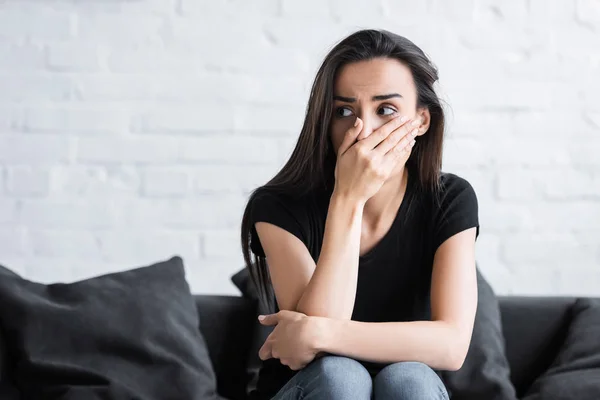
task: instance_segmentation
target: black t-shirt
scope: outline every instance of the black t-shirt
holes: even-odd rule
[[[382,322],[430,320],[430,288],[434,254],[437,248],[448,238],[469,228],[476,227],[479,235],[478,204],[476,194],[468,181],[452,173],[441,173],[441,189],[436,196],[430,191],[419,190],[417,177],[410,173],[404,197],[390,229],[375,247],[359,258],[359,266],[357,290],[352,320],[368,322]],[[331,192],[316,192],[301,198],[294,198],[281,194],[274,194],[265,191],[258,194],[251,206],[251,250],[258,256],[264,257],[264,252],[254,226],[256,222],[269,222],[284,229],[299,238],[307,247],[313,259],[317,262],[321,248]],[[263,363],[257,385],[256,398],[271,398],[295,373],[276,359],[272,359]],[[385,365],[363,363],[373,375]]]

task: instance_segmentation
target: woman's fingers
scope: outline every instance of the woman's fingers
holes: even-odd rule
[[[384,155],[384,159],[383,161],[390,170],[394,168],[399,160],[407,154],[408,154],[417,141],[415,139],[416,135],[409,134],[404,137],[389,151]]]
[[[347,131],[345,136],[338,150],[338,156],[344,154],[355,142],[363,127],[363,123],[360,118],[356,118],[354,126]]]
[[[267,340],[260,349],[258,354],[260,359],[264,361],[273,357],[272,352],[272,344],[271,342]]]
[[[377,129],[373,132],[366,138],[360,141],[361,146],[363,146],[370,150],[374,149],[376,147],[383,141],[393,132],[397,129],[405,124],[409,121],[408,117],[404,116],[397,116],[386,123]]]
[[[418,133],[418,127],[421,123],[420,119],[416,119],[409,123],[402,125],[393,132],[378,145],[374,150],[379,156],[384,156],[399,145],[406,146],[415,138]]]

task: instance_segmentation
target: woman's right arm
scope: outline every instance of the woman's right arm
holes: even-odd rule
[[[316,265],[303,241],[290,233],[274,225],[264,222],[256,222],[256,229],[264,249],[275,294],[280,309],[299,311],[308,315],[347,319],[351,317],[355,298],[358,273],[358,265],[363,206],[360,202],[340,194],[334,194],[331,199],[325,225],[323,242],[320,254]]]
[[[336,164],[336,184],[329,204],[320,256],[315,264],[304,242],[278,226],[264,222],[257,222],[255,226],[265,254],[276,298],[280,309],[298,311],[307,315],[343,319],[351,319],[356,293],[363,207],[366,201],[378,191],[412,139],[409,135],[409,125],[406,120],[395,118],[355,145],[356,139],[362,128],[362,121],[357,119],[358,123],[348,132],[338,151],[338,160]]]

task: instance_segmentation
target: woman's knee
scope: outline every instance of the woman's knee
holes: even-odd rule
[[[402,362],[385,366],[375,377],[373,381],[373,392],[376,399],[407,399],[416,400],[425,399],[429,400],[434,399],[448,399],[448,395],[443,383],[437,374],[428,365],[418,362]]]
[[[337,356],[326,356],[312,362],[316,365],[312,366],[318,371],[318,388],[327,398],[334,399],[370,399],[372,388],[372,380],[370,375],[364,366],[356,360],[350,358]]]

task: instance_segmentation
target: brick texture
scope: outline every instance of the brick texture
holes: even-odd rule
[[[240,217],[249,192],[272,177],[291,152],[301,125],[312,79],[324,55],[334,42],[359,27],[381,27],[406,36],[422,47],[440,68],[440,90],[449,107],[444,169],[467,178],[476,189],[480,203],[481,234],[477,249],[478,262],[499,293],[600,295],[600,1],[514,0],[407,1],[403,0],[348,1],[234,0],[223,2],[199,0],[161,0],[90,2],[8,0],[0,3],[0,262],[31,278],[46,281],[69,281],[137,266],[177,254],[184,257],[192,290],[201,293],[237,293],[228,278],[242,266],[239,238]]]

